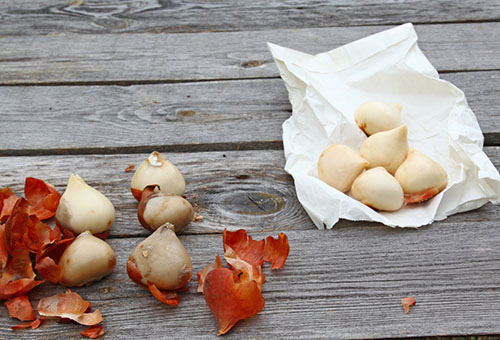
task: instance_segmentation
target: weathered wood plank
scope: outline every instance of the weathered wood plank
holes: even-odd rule
[[[288,99],[288,95],[281,79],[264,79],[262,80],[226,81],[174,84],[122,86],[96,86],[82,87],[68,86],[46,87],[2,87],[0,93],[0,120],[2,127],[0,138],[0,154],[7,155],[32,154],[37,155],[41,153],[110,152],[109,147],[126,152],[145,152],[157,147],[172,151],[218,149],[234,149],[241,145],[246,149],[281,147],[282,133],[281,125],[290,115],[291,108]],[[443,74],[443,78],[463,89],[485,135],[485,145],[500,145],[500,123],[498,119],[500,103],[500,71]]]
[[[268,41],[310,53],[323,52],[390,27],[367,26],[363,27],[340,27],[309,29],[182,34],[91,34],[87,35],[69,34],[59,34],[43,36],[1,36],[0,41],[3,47],[0,51],[0,84],[94,83],[98,82],[111,83],[157,82],[269,77],[275,77],[279,74],[265,45]],[[500,23],[483,23],[479,24],[422,25],[416,27],[422,49],[438,70],[488,70],[500,68],[500,60],[498,56],[500,49]]]
[[[192,222],[185,232],[192,233],[202,233],[221,232],[225,227],[233,229],[243,227],[252,230],[279,230],[297,229],[301,230],[315,228],[297,201],[292,179],[283,171],[284,159],[282,151],[234,151],[232,152],[178,153],[164,154],[175,164],[184,175],[187,184],[186,197],[194,204],[196,213],[203,216],[202,222]],[[0,162],[0,187],[8,186],[20,195],[23,191],[24,178],[30,176],[41,178],[53,184],[62,193],[65,188],[67,179],[72,172],[78,173],[86,181],[109,197],[117,211],[116,220],[112,228],[112,236],[146,235],[147,231],[142,228],[137,219],[137,203],[130,192],[130,181],[134,172],[127,173],[123,170],[132,162],[137,166],[146,158],[148,154],[130,154],[124,155],[55,156],[39,157],[3,157]],[[22,170],[18,167],[22,164]]]
[[[496,220],[472,225],[458,221],[454,224],[437,223],[419,230],[407,229],[390,229],[379,226],[342,227],[327,231],[312,230],[287,232],[290,241],[291,253],[283,269],[271,272],[267,266],[265,272],[267,279],[262,292],[267,302],[264,310],[256,316],[238,324],[225,336],[230,339],[253,338],[309,338],[314,339],[381,338],[446,335],[500,334],[500,284],[498,275],[500,251],[497,245],[499,240]],[[132,283],[126,276],[125,263],[131,251],[140,240],[136,238],[109,240],[117,253],[118,263],[113,274],[92,286],[74,289],[102,312],[108,338],[132,339],[143,338],[153,339],[176,338],[216,338],[216,324],[201,295],[196,292],[196,278],[191,279],[190,292],[182,294],[180,305],[175,308],[165,306],[152,298],[149,293]],[[17,323],[7,318],[6,309],[0,309],[0,338],[74,338],[86,327],[47,321],[40,329],[13,333],[9,327]],[[194,270],[198,271],[218,254],[222,254],[221,234],[215,235],[192,235],[180,237],[191,254]],[[63,287],[44,284],[30,294],[36,307],[39,298],[64,291]],[[403,314],[399,299],[410,295],[416,298],[417,304],[409,314]],[[268,233],[253,233],[258,240]]]
[[[233,229],[244,228],[254,231],[303,230],[315,228],[297,200],[292,178],[283,169],[285,160],[282,151],[264,150],[260,151],[244,151],[189,153],[170,153],[165,155],[175,163],[184,175],[187,185],[186,197],[194,204],[196,213],[204,217],[201,222],[192,222],[185,232],[189,234],[210,233],[220,233],[225,228]],[[90,184],[108,196],[117,209],[116,220],[111,230],[111,237],[141,236],[149,234],[140,225],[137,219],[137,203],[130,193],[129,188],[132,173],[123,172],[130,162],[139,165],[147,154],[125,154],[117,155],[62,156],[30,157],[0,157],[0,187],[8,186],[18,194],[22,195],[25,177],[31,176],[41,178],[53,184],[62,194],[70,173],[77,172]],[[486,221],[497,221],[500,217],[498,207],[489,204],[479,209],[468,213],[451,216],[441,224],[453,225],[457,223],[481,224]],[[500,169],[500,147],[486,147],[486,151],[495,166]],[[337,226],[358,226],[367,224],[341,220]]]
[[[354,1],[343,0],[325,1],[272,1],[258,0],[250,3],[246,1],[160,1],[156,0],[136,1],[69,1],[63,2],[54,0],[32,1],[22,0],[14,3],[6,2],[0,4],[0,30],[3,35],[34,35],[61,32],[89,33],[142,32],[179,32],[212,31],[255,30],[283,28],[306,28],[317,27],[395,24],[411,21],[416,23],[490,21],[500,19],[500,4],[496,1],[477,0],[460,2],[445,0],[431,1],[415,0],[394,2],[389,0],[379,1],[368,0]]]
[[[113,86],[71,87],[3,87],[0,93],[0,119],[3,129],[0,139],[0,150],[17,149],[58,149],[125,147],[146,148],[151,145],[174,145],[220,143],[237,143],[281,141],[281,123],[290,116],[288,96],[280,79],[266,80],[150,85],[123,87]],[[33,138],[25,139],[18,136],[29,136]],[[28,102],[23,98],[32,98]]]

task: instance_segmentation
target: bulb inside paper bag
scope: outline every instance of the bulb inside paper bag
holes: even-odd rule
[[[401,119],[400,115],[402,108],[401,104],[394,103],[372,102],[365,102],[359,106],[356,110],[354,118],[359,128],[365,132],[369,136],[379,132],[381,132],[393,129],[401,125]]]
[[[356,178],[352,186],[352,193],[354,197],[364,204],[377,210],[394,211],[400,209],[404,202],[404,195],[401,187],[397,180],[382,167],[376,167],[365,172]]]
[[[405,24],[364,38],[324,53],[313,55],[272,44],[268,45],[288,91],[293,114],[283,125],[283,142],[286,161],[285,170],[293,176],[298,198],[317,228],[330,228],[341,218],[356,221],[377,221],[390,226],[417,227],[445,218],[449,215],[477,208],[488,202],[496,203],[500,201],[500,174],[482,150],[483,136],[476,118],[470,109],[462,91],[448,82],[440,79],[436,70],[418,47],[416,33],[411,24]],[[332,144],[362,145],[366,137],[354,123],[354,112],[361,102],[374,101],[401,103],[404,108],[404,121],[410,132],[410,144],[430,156],[444,167],[448,176],[448,185],[442,194],[427,203],[404,207],[394,212],[375,211],[337,190],[325,190],[325,185],[310,173],[316,167],[322,146]]]
[[[390,174],[394,174],[405,159],[409,148],[407,140],[407,125],[402,125],[402,126],[386,131],[373,134],[365,140],[361,147],[360,152],[361,157],[365,158],[369,163],[368,168],[372,168],[380,166],[384,167]]]
[[[448,176],[443,167],[433,160],[417,150],[411,149],[406,159],[396,171],[395,177],[401,185],[405,194],[405,200],[407,204],[421,202],[433,197],[444,189],[448,183]]]
[[[368,166],[368,162],[360,156],[358,152],[345,145],[335,144],[327,147],[322,153],[319,158],[318,165],[318,177],[326,183],[342,192],[348,191],[356,177]]]

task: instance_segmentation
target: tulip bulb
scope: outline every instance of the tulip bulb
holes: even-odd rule
[[[135,282],[146,286],[148,281],[159,289],[164,290],[177,290],[186,286],[192,275],[192,266],[190,257],[186,249],[177,237],[174,231],[165,226],[161,226],[156,231],[143,241],[135,248],[130,256],[127,267],[129,276],[133,279],[139,276],[131,272],[132,266],[140,273],[140,282]]]
[[[351,188],[352,194],[355,198],[364,204],[377,210],[392,211],[398,210],[404,204],[404,193],[398,181],[383,167],[376,167],[365,172],[356,178]]]
[[[369,162],[368,168],[374,168],[380,166],[384,167],[390,174],[394,174],[399,166],[402,164],[406,157],[409,148],[407,140],[407,125],[403,125],[394,129],[374,134],[367,138],[362,145],[359,154]]]
[[[348,146],[339,144],[335,144],[327,147],[322,153],[319,158],[317,169],[318,169],[318,177],[326,183],[342,192],[345,192],[349,190],[355,178],[368,166],[368,162],[363,158],[354,150]]]
[[[138,217],[141,224],[146,229],[154,231],[155,230],[162,225],[169,223],[173,225],[176,233],[182,232],[187,225],[193,220],[194,214],[193,208],[187,200],[180,196],[169,194],[167,195],[161,192],[155,192],[154,190],[156,186],[148,186],[143,190],[141,200],[138,209]]]
[[[446,188],[448,181],[448,177],[446,171],[436,162],[422,153],[414,149],[410,149],[407,158],[396,171],[395,177],[401,185],[405,193],[405,200],[407,204],[412,203],[421,202],[434,196]]]
[[[95,234],[107,231],[111,226],[115,218],[115,210],[113,204],[101,193],[84,182],[80,176],[72,174],[69,179],[66,189],[61,198],[55,217],[60,225],[76,234],[79,234],[87,230]]]
[[[400,115],[402,108],[401,104],[394,103],[372,102],[365,102],[356,109],[355,116],[355,120],[358,126],[369,136],[376,133],[393,129],[401,125],[401,120]]]
[[[185,190],[185,181],[183,176],[176,166],[159,153],[154,150],[149,156],[137,169],[131,181],[131,189],[132,193],[137,200],[140,201],[142,190],[149,185],[157,185],[160,187],[160,191],[166,194],[170,194],[183,195]]]
[[[61,268],[62,272],[62,276],[59,282],[63,285],[68,287],[77,286],[81,286],[101,279],[105,276],[112,272],[116,264],[116,257],[112,248],[104,241],[92,235],[90,232],[87,231],[80,234],[63,253],[58,264]]]

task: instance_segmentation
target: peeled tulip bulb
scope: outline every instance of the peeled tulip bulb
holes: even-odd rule
[[[157,185],[160,187],[160,191],[167,194],[183,195],[185,190],[185,181],[183,176],[176,166],[159,153],[154,150],[149,156],[137,169],[131,181],[131,192],[138,201],[141,199],[141,193],[144,188],[149,185]]]
[[[101,279],[105,276],[112,272],[116,264],[116,257],[112,248],[104,241],[94,236],[87,231],[80,234],[63,253],[58,264],[62,270],[62,276],[59,282],[63,285],[68,287],[75,286],[81,286]]]
[[[392,211],[398,210],[404,204],[404,193],[398,181],[383,167],[376,167],[361,174],[354,182],[351,189],[353,196],[362,203],[377,210]]]
[[[127,267],[129,275],[132,279],[138,275],[132,275],[130,270],[131,264],[135,266],[141,276],[140,283],[146,286],[148,281],[161,290],[177,290],[186,286],[192,275],[192,266],[189,254],[174,232],[166,226],[162,226],[138,245],[131,254]]]
[[[193,220],[194,214],[193,208],[187,200],[180,196],[171,194],[167,195],[161,192],[155,192],[154,190],[156,186],[148,186],[143,190],[141,200],[138,209],[138,217],[141,224],[144,228],[154,231],[155,230],[162,225],[169,223],[173,225],[176,233],[182,232],[187,225]]]
[[[406,124],[401,126],[387,131],[377,133],[367,138],[362,145],[359,154],[369,162],[368,168],[374,168],[380,166],[384,167],[389,173],[394,174],[405,159],[409,148],[407,140],[407,128]]]
[[[79,234],[87,230],[91,231],[94,234],[105,232],[110,228],[115,218],[115,210],[113,204],[101,193],[84,182],[80,176],[72,174],[69,179],[66,189],[61,198],[55,217],[60,225],[76,234]]]
[[[411,149],[406,159],[397,170],[395,176],[405,192],[405,197],[406,203],[414,203],[426,200],[434,196],[446,188],[448,181],[448,177],[446,171],[436,162],[417,150]]]
[[[401,104],[394,103],[372,102],[365,102],[356,109],[355,116],[355,120],[358,126],[369,136],[376,133],[393,129],[401,125],[401,120],[400,115],[402,108]]]
[[[368,162],[359,155],[360,154],[348,146],[339,144],[334,144],[327,147],[322,153],[319,158],[318,165],[318,177],[326,183],[342,192],[345,192],[349,190],[354,180],[367,166]]]

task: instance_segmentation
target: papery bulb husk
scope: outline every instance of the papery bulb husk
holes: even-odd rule
[[[174,231],[165,226],[161,226],[152,234],[140,243],[133,251],[129,259],[135,266],[141,275],[141,283],[146,286],[148,281],[159,289],[164,290],[177,290],[185,287],[188,283],[192,275],[192,266],[190,257],[186,249],[177,237]]]
[[[401,115],[402,105],[395,103],[373,102],[365,102],[359,106],[356,110],[354,118],[359,128],[361,129],[369,136],[376,133],[390,130],[400,126],[401,124]]]
[[[101,279],[105,276],[112,272],[116,264],[116,254],[108,243],[92,235],[90,232],[86,231],[79,235],[64,252],[60,259],[58,264],[61,268],[62,272],[61,278],[59,282],[63,285],[68,287],[77,286],[82,286]]]
[[[176,233],[182,232],[185,228],[194,218],[194,211],[192,206],[187,200],[180,196],[171,194],[166,195],[160,192],[148,195],[144,195],[145,190],[144,190],[138,209],[138,217],[140,222],[143,227],[149,230],[154,231],[164,224],[169,223],[173,225]]]
[[[374,134],[367,138],[362,145],[359,154],[369,162],[368,168],[374,168],[380,166],[384,167],[389,173],[393,175],[406,158],[409,148],[407,140],[407,125],[403,125],[394,129]]]
[[[352,195],[358,200],[364,204],[377,210],[390,211],[395,211],[402,207],[404,200],[404,193],[398,181],[383,167],[377,167],[366,171],[359,176],[354,182],[351,189]]]
[[[317,167],[318,171],[318,177],[324,182],[342,192],[345,192],[349,190],[355,178],[368,166],[368,162],[358,154],[359,153],[348,146],[339,144],[334,144],[327,147],[322,153],[319,158]]]
[[[158,152],[154,151],[149,156],[144,162],[142,162],[135,172],[131,182],[131,190],[135,198],[139,201],[141,198],[141,191],[149,185],[157,185],[160,187],[160,191],[166,194],[170,194],[183,195],[185,191],[185,181],[183,176],[175,165]]]
[[[405,193],[407,203],[416,203],[431,198],[446,188],[448,181],[448,175],[442,166],[424,154],[415,149],[411,149],[406,159],[396,171],[395,177],[402,187]]]
[[[60,225],[76,234],[79,234],[87,230],[95,234],[102,233],[109,230],[115,219],[115,210],[113,205],[106,196],[97,190],[85,183],[79,175],[72,174],[69,179],[66,189],[61,198],[55,217]]]

